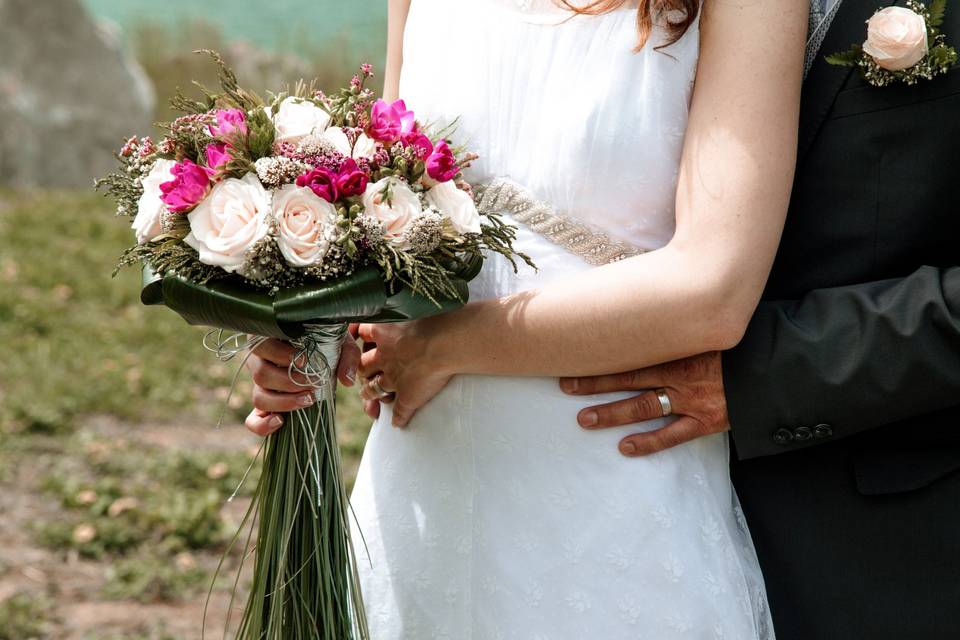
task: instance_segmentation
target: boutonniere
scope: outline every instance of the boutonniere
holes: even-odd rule
[[[915,84],[921,79],[931,79],[938,74],[945,73],[958,59],[957,50],[946,44],[944,35],[940,32],[947,0],[933,0],[928,6],[914,0],[909,0],[904,7],[891,6],[878,11],[868,20],[867,38],[863,45],[853,45],[849,50],[825,57],[829,64],[856,67],[867,82],[878,87],[884,87],[899,81],[911,85]]]

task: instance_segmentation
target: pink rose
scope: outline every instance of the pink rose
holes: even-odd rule
[[[171,171],[174,176],[174,180],[160,184],[160,189],[162,193],[161,199],[172,212],[185,212],[195,207],[206,196],[210,183],[209,177],[206,169],[196,164],[189,159],[185,159],[174,166]]]
[[[426,170],[429,177],[438,182],[446,182],[453,179],[460,170],[457,164],[453,153],[445,140],[441,140],[435,147],[432,153],[426,160]]]
[[[335,173],[325,168],[316,168],[296,178],[296,185],[299,187],[308,187],[319,197],[329,202],[335,202],[338,198],[338,189],[337,185],[339,176]]]
[[[217,172],[223,168],[231,159],[226,143],[215,143],[207,145],[205,152],[208,170],[207,171],[210,178],[214,178]]]
[[[401,135],[401,142],[406,146],[414,149],[418,158],[424,160],[430,156],[434,149],[433,144],[427,136],[418,131],[412,131]]]
[[[377,141],[388,143],[394,142],[400,138],[402,134],[412,132],[415,127],[415,120],[414,113],[407,109],[404,100],[397,100],[389,104],[379,98],[372,106],[369,126],[367,132],[370,137]]]
[[[363,194],[369,181],[369,176],[359,168],[357,164],[352,158],[348,158],[342,164],[337,177],[337,190],[341,196],[347,197],[360,195]]]
[[[868,22],[868,36],[863,45],[864,52],[871,56],[880,67],[889,71],[897,71],[907,69],[914,66],[926,56],[928,51],[927,30],[924,17],[904,7],[887,7],[874,14]]]
[[[235,135],[247,136],[246,115],[242,110],[233,108],[234,109],[220,109],[215,112],[217,122],[216,125],[209,125],[208,128],[210,135],[221,140],[227,141]]]

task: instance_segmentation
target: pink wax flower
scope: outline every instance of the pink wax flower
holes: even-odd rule
[[[175,155],[176,151],[176,143],[174,139],[167,137],[165,137],[158,146],[157,150],[159,154],[169,156]]]
[[[247,135],[246,114],[240,109],[233,108],[231,109],[220,109],[216,111],[216,125],[208,125],[208,131],[210,135],[221,140],[228,141],[232,137],[236,135],[243,136]]]
[[[429,177],[439,182],[446,182],[453,179],[460,170],[457,164],[453,153],[445,140],[441,140],[434,148],[433,153],[426,159],[426,170]]]
[[[337,177],[337,189],[342,196],[346,197],[355,196],[363,194],[369,181],[369,176],[359,168],[357,164],[352,158],[348,158],[343,163]]]
[[[387,143],[392,143],[399,139],[402,134],[412,132],[415,128],[415,117],[413,112],[407,109],[403,100],[397,100],[389,104],[379,98],[371,107],[370,123],[368,130],[368,135],[375,140]]]
[[[128,139],[123,146],[120,151],[120,155],[123,157],[129,157],[137,150],[139,143],[137,136],[133,136]]]
[[[159,185],[162,194],[161,199],[172,212],[185,212],[196,206],[205,196],[210,185],[207,170],[188,159],[186,159],[176,164],[171,170],[174,180]]]
[[[226,143],[213,143],[206,146],[205,153],[208,167],[207,171],[210,178],[213,178],[219,170],[223,168],[231,159]]]
[[[142,140],[139,152],[139,156],[142,158],[146,157],[156,152],[156,147],[151,137],[147,136]]]
[[[414,149],[418,158],[425,161],[434,151],[434,146],[427,136],[418,131],[412,131],[401,135],[401,142],[406,146]]]
[[[316,168],[296,178],[296,185],[300,187],[308,187],[319,197],[332,203],[336,201],[338,197],[338,174],[325,168]]]

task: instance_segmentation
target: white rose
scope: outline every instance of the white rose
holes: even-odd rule
[[[270,108],[266,108],[266,113],[273,123],[275,128],[275,141],[280,142],[288,142],[295,143],[307,135],[322,133],[329,126],[330,118],[328,113],[310,101],[288,96],[280,103],[277,113],[273,114]]]
[[[353,158],[358,159],[362,158],[369,160],[373,158],[376,153],[376,142],[364,133],[361,133],[354,144],[353,151]]]
[[[237,272],[245,263],[245,252],[269,232],[270,196],[254,174],[248,174],[241,179],[229,178],[217,184],[210,193],[188,216],[191,230],[184,241],[199,252],[199,260],[205,264],[219,266],[229,272]]]
[[[142,179],[143,193],[138,202],[138,210],[131,227],[135,232],[139,245],[151,240],[162,234],[161,222],[163,214],[167,211],[166,206],[161,199],[160,184],[173,180],[175,176],[170,172],[176,163],[170,160],[158,159],[147,176]]]
[[[426,192],[425,197],[428,204],[434,208],[444,217],[449,219],[458,233],[481,233],[480,216],[473,200],[467,193],[460,189],[452,181],[448,181],[434,185]]]
[[[928,53],[927,29],[924,17],[907,8],[894,6],[882,9],[874,14],[868,22],[868,36],[863,45],[863,51],[873,58],[881,68],[891,71],[903,70],[914,66],[922,60]]]
[[[342,128],[338,127],[330,127],[323,133],[322,138],[328,142],[340,153],[346,156],[356,159],[364,158],[371,159],[376,153],[376,143],[364,133],[361,133],[353,146],[352,151],[348,137]]]
[[[423,212],[418,196],[403,182],[395,178],[387,177],[375,183],[368,185],[362,197],[362,202],[366,215],[383,223],[385,228],[385,238],[389,241],[400,245],[405,241],[404,233],[413,220]]]
[[[336,237],[336,226],[337,212],[333,204],[317,196],[308,188],[285,185],[273,195],[273,215],[277,224],[278,246],[289,264],[300,267],[318,263],[323,259]]]

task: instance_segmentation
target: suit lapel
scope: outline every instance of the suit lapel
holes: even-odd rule
[[[834,102],[837,95],[854,69],[850,67],[841,67],[828,64],[825,59],[827,55],[847,49],[854,43],[862,43],[866,36],[866,22],[882,4],[875,0],[843,0],[841,4],[805,81],[801,99],[798,145],[798,164],[802,161],[809,150]]]

